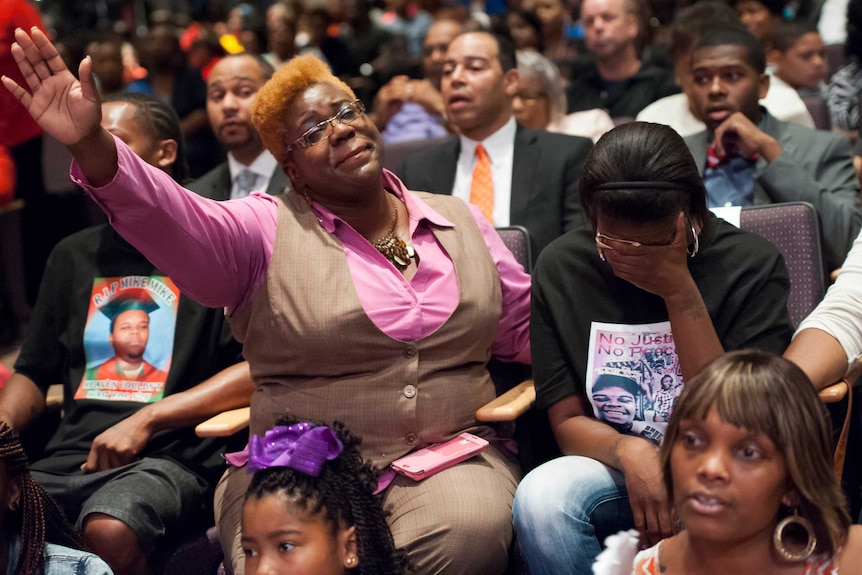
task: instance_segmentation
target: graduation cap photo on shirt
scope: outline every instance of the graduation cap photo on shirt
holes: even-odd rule
[[[157,310],[160,306],[153,299],[146,288],[133,288],[121,291],[112,298],[98,310],[110,320],[110,331],[113,332],[115,320],[118,316],[124,312],[132,310],[141,310],[149,314]]]

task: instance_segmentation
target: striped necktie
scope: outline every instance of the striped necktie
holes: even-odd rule
[[[253,189],[258,177],[256,173],[248,169],[244,169],[236,176],[237,194],[233,199],[246,197]]]

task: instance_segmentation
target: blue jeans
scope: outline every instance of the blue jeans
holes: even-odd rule
[[[622,473],[590,458],[575,456],[564,456],[548,462],[531,471],[521,482],[517,489],[513,506],[513,521],[521,551],[528,563],[532,575],[592,575],[592,562],[602,549],[601,542],[609,535],[633,527],[633,517]]]

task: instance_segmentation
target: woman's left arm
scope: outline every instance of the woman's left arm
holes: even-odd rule
[[[617,276],[644,290],[662,297],[665,302],[684,381],[688,381],[712,361],[725,353],[702,296],[689,270],[687,263],[687,226],[685,214],[681,212],[677,217],[675,235],[672,244],[656,246],[632,246],[615,244],[613,249],[604,249],[605,257]]]
[[[500,274],[502,298],[502,311],[496,335],[492,347],[494,357],[505,362],[532,364],[530,340],[530,301],[531,277],[506,246],[495,229],[484,217],[478,209],[471,205],[470,208],[477,223],[487,246]]]

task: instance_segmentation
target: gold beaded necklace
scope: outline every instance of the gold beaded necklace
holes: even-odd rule
[[[400,271],[404,271],[409,265],[410,261],[415,255],[412,245],[408,246],[396,233],[398,218],[397,200],[389,193],[385,192],[389,201],[392,206],[393,218],[392,224],[387,234],[383,237],[373,242],[372,245]]]

